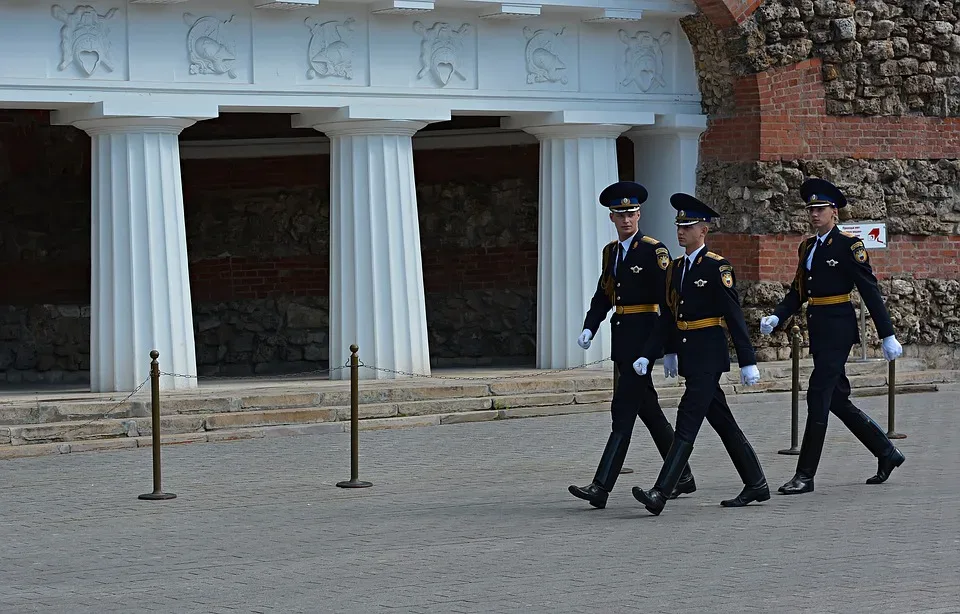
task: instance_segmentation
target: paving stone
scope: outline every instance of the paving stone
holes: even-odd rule
[[[210,415],[205,418],[205,425],[207,430],[227,429],[254,426],[263,426],[283,424],[311,422],[328,422],[336,419],[336,411],[328,408],[324,409],[317,408],[309,409],[295,409],[242,412]]]
[[[479,398],[468,398],[435,400],[406,402],[398,404],[398,414],[404,416],[408,416],[462,412],[467,412],[481,410],[489,410],[492,404],[490,397],[481,397]]]

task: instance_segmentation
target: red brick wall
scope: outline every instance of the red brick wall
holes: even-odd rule
[[[883,250],[870,250],[871,263],[878,278],[907,277],[922,279],[955,279],[960,277],[960,236],[924,236],[894,235],[889,238],[888,248]],[[797,263],[797,248],[804,235],[754,235],[717,233],[709,235],[708,242],[711,250],[724,256],[734,265],[738,279],[749,281],[769,281],[790,282]]]
[[[697,0],[696,3],[702,12],[719,28],[727,28],[740,23],[746,19],[762,4],[763,0]]]
[[[736,114],[730,117],[714,117],[709,120],[701,151],[703,157],[725,161],[814,159],[846,157],[876,159],[912,158],[931,159],[960,157],[960,118],[901,116],[852,117],[827,115],[820,59],[814,58],[793,65],[739,78],[735,85]]]

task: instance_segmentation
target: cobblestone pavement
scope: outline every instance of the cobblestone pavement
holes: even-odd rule
[[[960,612],[960,429],[957,412],[960,391],[900,396],[896,424],[909,438],[897,442],[908,459],[884,486],[864,485],[876,462],[836,419],[832,419],[816,492],[737,509],[719,508],[719,500],[737,494],[741,484],[715,433],[704,425],[691,461],[700,490],[670,503],[660,517],[652,517],[631,497],[630,486],[652,487],[661,462],[640,423],[626,463],[636,472],[622,477],[605,510],[596,510],[566,493],[569,483],[589,484],[610,425],[606,414],[590,414],[361,433],[360,477],[374,482],[372,489],[336,489],[335,482],[349,478],[349,433],[163,447],[165,488],[179,495],[170,502],[139,501],[137,495],[152,490],[150,449],[9,460],[0,464],[0,612],[516,612],[654,611],[661,612]],[[733,408],[757,450],[773,490],[792,476],[796,457],[776,454],[789,444],[789,407],[762,402]],[[886,426],[886,399],[866,398],[856,402]]]

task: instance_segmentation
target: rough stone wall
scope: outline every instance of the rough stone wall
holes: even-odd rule
[[[724,232],[766,234],[809,232],[809,225],[798,190],[806,176],[819,176],[842,186],[850,204],[839,212],[840,220],[885,220],[889,234],[930,235],[960,235],[960,160],[877,160],[846,158],[838,160],[798,160],[742,163],[704,160],[698,170],[698,193],[709,202],[717,204],[724,215],[716,226]]]
[[[771,67],[790,65],[813,56],[823,58],[823,77],[827,87],[827,110],[829,114],[898,115],[915,112],[931,116],[960,116],[960,7],[950,0],[929,1],[907,0],[767,0],[757,9],[752,18],[741,25],[747,49],[743,59],[747,71],[758,72]]]

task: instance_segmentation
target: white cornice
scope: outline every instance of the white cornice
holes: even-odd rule
[[[271,138],[180,141],[180,159],[223,159],[260,158],[329,155],[329,139],[322,136],[303,138]],[[448,149],[534,145],[538,143],[535,137],[520,130],[482,129],[431,131],[417,133],[412,139],[413,150]]]

